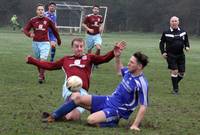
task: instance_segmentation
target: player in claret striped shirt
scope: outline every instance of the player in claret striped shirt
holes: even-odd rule
[[[92,53],[92,49],[95,45],[96,49],[96,53],[94,54],[99,55],[100,55],[101,46],[102,42],[101,33],[103,31],[103,27],[102,22],[103,24],[103,19],[101,15],[99,15],[99,7],[98,5],[94,5],[92,11],[93,13],[86,16],[84,21],[82,25],[83,25],[83,26],[87,32],[86,39],[86,43],[87,47],[86,48],[88,52],[88,53]]]
[[[166,31],[163,32],[160,42],[160,50],[162,55],[164,59],[166,59],[168,64],[168,68],[169,68],[171,73],[171,77],[173,88],[173,93],[178,95],[179,87],[178,85],[179,83],[183,77],[185,72],[185,58],[184,49],[187,51],[189,51],[190,47],[187,34],[184,30],[179,27],[179,18],[175,16],[172,16],[170,20],[170,28]]]
[[[29,37],[33,39],[32,46],[35,57],[40,60],[45,61],[47,60],[50,48],[50,46],[48,34],[48,29],[50,28],[57,39],[58,46],[59,45],[61,44],[61,40],[58,32],[53,22],[48,18],[44,16],[44,7],[42,4],[38,4],[36,8],[36,12],[37,16],[30,19],[23,29],[23,32]],[[44,70],[45,69],[39,68],[38,67],[39,77],[39,83],[43,83],[45,79]],[[33,32],[29,30],[33,29]]]

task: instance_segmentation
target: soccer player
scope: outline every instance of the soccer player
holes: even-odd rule
[[[56,4],[54,2],[50,2],[48,5],[48,11],[45,12],[45,16],[48,17],[56,26],[56,14],[55,12],[56,8]],[[56,40],[57,42],[56,38],[53,33],[51,29],[49,29],[48,32],[50,42],[51,48],[50,57],[51,55],[50,61],[54,61],[55,54],[56,50]]]
[[[12,28],[13,28],[13,32],[14,30],[15,32],[16,26],[19,30],[21,27],[17,20],[19,18],[15,15],[13,15],[10,20]]]
[[[88,95],[87,91],[89,90],[90,79],[91,73],[91,69],[93,64],[101,64],[110,61],[113,57],[114,59],[114,53],[116,53],[122,50],[125,46],[125,42],[121,42],[116,45],[113,50],[102,56],[93,54],[84,54],[85,43],[83,39],[81,38],[74,38],[71,43],[72,50],[74,54],[75,55],[69,56],[65,56],[57,61],[53,62],[48,62],[40,61],[30,56],[27,57],[27,62],[28,64],[32,64],[44,69],[49,70],[54,70],[63,69],[66,76],[65,82],[63,86],[63,91],[62,95],[65,101],[66,102],[70,102],[69,101],[74,94],[66,87],[66,83],[67,78],[74,75],[78,76],[82,79],[83,83],[82,89],[80,90],[80,94],[83,95]],[[66,119],[69,120],[76,120],[80,119],[81,113],[84,113],[84,109],[80,107],[78,107],[68,114],[66,115]]]
[[[136,108],[140,104],[139,110],[133,123],[130,127],[131,130],[135,130],[140,131],[139,125],[144,117],[148,104],[148,83],[144,76],[143,71],[144,67],[148,64],[148,57],[140,52],[136,52],[131,56],[127,67],[123,66],[120,60],[120,53],[116,51],[115,55],[116,59],[116,66],[118,70],[121,70],[122,80],[112,94],[108,96],[98,96],[86,95],[82,96],[78,93],[75,93],[70,102],[64,104],[59,108],[47,117],[42,120],[45,122],[52,122],[58,120],[64,116],[65,114],[69,112],[74,108],[78,106],[81,106],[91,111],[92,114],[87,118],[88,123],[92,125],[103,127],[112,127],[116,126],[121,118],[128,119],[131,114]]]
[[[42,61],[46,61],[47,60],[50,48],[50,45],[48,35],[48,30],[50,27],[57,40],[57,41],[59,45],[61,44],[61,40],[58,32],[54,24],[51,20],[44,16],[44,5],[40,4],[38,4],[36,8],[36,12],[37,16],[30,19],[23,29],[23,32],[29,37],[33,39],[32,46],[34,54],[37,59]],[[44,69],[38,67],[39,77],[39,83],[43,83],[45,79],[44,70]],[[33,29],[33,32],[29,30]]]
[[[87,31],[86,42],[87,47],[86,48],[89,54],[90,53],[92,52],[92,49],[95,45],[96,49],[96,55],[100,55],[101,46],[102,42],[101,33],[103,31],[103,27],[102,22],[103,24],[103,19],[101,15],[99,15],[99,7],[98,5],[94,5],[92,10],[93,14],[90,14],[86,16],[84,21],[82,25],[85,29]]]
[[[187,35],[186,31],[185,31],[179,27],[179,18],[175,16],[174,16],[170,18],[170,28],[166,31],[163,32],[160,42],[160,50],[162,55],[165,60],[166,58],[168,65],[169,70],[170,68],[171,79],[173,87],[173,92],[174,94],[178,94],[179,88],[179,82],[183,79],[185,71],[185,55],[183,50],[189,51],[190,47],[188,39],[188,35]]]

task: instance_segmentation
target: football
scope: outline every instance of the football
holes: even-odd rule
[[[81,78],[77,76],[70,76],[67,80],[67,81],[66,85],[69,90],[73,92],[75,92],[79,91],[82,87],[83,83]]]

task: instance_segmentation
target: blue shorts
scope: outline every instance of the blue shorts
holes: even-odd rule
[[[32,47],[33,51],[34,54],[37,59],[42,59],[47,60],[49,54],[50,48],[50,43],[48,41],[42,42],[33,41],[32,43]]]
[[[86,48],[87,50],[91,50],[94,46],[98,44],[99,45],[103,44],[102,43],[102,39],[100,34],[92,35],[87,34],[86,37]]]
[[[63,88],[62,95],[65,101],[69,101],[70,99],[70,97],[72,93],[66,86],[66,80],[64,84],[63,83]],[[85,89],[81,88],[80,91],[80,95],[89,95],[87,91]],[[80,113],[82,113],[86,110],[85,109],[81,107],[77,107],[76,109],[78,109]]]
[[[99,111],[103,111],[106,116],[106,122],[103,122],[99,124],[101,128],[102,127],[115,127],[117,126],[120,119],[120,117],[117,110],[111,107],[110,107],[106,104],[107,96],[92,96],[92,102],[91,109],[91,113],[94,113]]]
[[[49,32],[48,35],[50,42],[52,41],[57,42],[57,40],[53,33],[51,32]]]

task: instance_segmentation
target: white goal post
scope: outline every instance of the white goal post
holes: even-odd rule
[[[93,13],[92,12],[92,10],[93,6],[79,5],[74,5],[68,4],[64,2],[62,3],[56,3],[57,9],[56,8],[57,22],[57,28],[62,29],[68,29],[70,33],[77,32],[81,33],[82,29],[82,24],[85,15]],[[102,23],[103,27],[105,24],[107,13],[107,7],[105,6],[100,6],[100,13],[103,17],[103,25]]]

